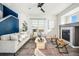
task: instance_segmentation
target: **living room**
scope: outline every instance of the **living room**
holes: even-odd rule
[[[0,29],[0,55],[4,56],[8,55],[9,56],[14,56],[12,55],[17,56],[78,56],[79,54],[78,48],[79,49],[78,37],[79,39],[78,34],[79,30],[78,26],[79,26],[78,20],[79,10],[79,3],[0,3],[0,27],[3,29]],[[38,42],[38,40],[41,41],[41,38],[45,40],[42,43]],[[64,50],[64,52],[60,52],[62,51]],[[65,50],[63,49],[64,47],[65,49]]]

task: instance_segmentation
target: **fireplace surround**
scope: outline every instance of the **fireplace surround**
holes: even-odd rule
[[[79,35],[78,37],[79,33],[79,22],[75,23],[73,23],[61,25],[59,27],[59,38],[63,38],[65,41],[65,42],[69,43],[70,46],[74,48],[79,48]]]

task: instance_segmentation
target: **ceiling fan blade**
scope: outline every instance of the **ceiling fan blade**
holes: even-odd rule
[[[44,14],[45,13],[44,9],[41,8],[41,10]]]
[[[38,7],[42,7],[44,3],[38,3]]]

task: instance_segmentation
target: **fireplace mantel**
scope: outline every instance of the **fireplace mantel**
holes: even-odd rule
[[[79,26],[79,22],[75,22],[77,23],[72,23],[60,25],[62,27],[72,27]]]

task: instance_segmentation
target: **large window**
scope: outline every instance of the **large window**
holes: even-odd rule
[[[45,20],[38,20],[38,24],[39,28],[44,28],[45,26]]]
[[[32,27],[37,27],[38,25],[38,20],[31,20],[32,22]]]
[[[31,18],[31,24],[32,28],[35,28],[38,29],[36,28],[41,29],[50,29],[54,28],[54,20],[47,20],[44,18]]]
[[[37,28],[44,29],[45,25],[45,18],[31,18],[31,23],[33,28]]]

